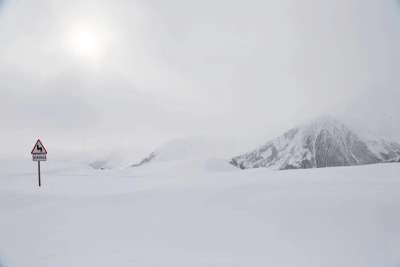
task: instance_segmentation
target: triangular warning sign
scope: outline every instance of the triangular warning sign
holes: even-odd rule
[[[36,143],[31,152],[31,154],[47,154],[47,151],[40,140],[38,139]]]

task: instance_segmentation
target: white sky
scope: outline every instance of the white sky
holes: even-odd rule
[[[37,137],[41,138],[51,153],[71,152],[106,153],[116,150],[129,151],[143,155],[169,139],[191,136],[215,136],[240,140],[244,147],[263,142],[304,121],[326,113],[336,114],[379,134],[400,140],[400,8],[396,0],[251,0],[245,1],[211,0],[196,1],[180,0],[102,0],[38,0],[32,1],[0,0],[0,112],[2,148],[0,156],[21,155],[27,156]]]

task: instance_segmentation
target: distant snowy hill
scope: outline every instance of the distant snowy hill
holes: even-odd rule
[[[288,169],[315,168],[337,166],[346,166],[398,161],[400,158],[400,144],[379,138],[364,138],[357,134],[342,123],[331,117],[323,117],[303,126],[294,128],[290,130],[281,136],[269,142],[257,149],[246,154],[236,157],[231,160],[231,164],[243,169],[252,168],[258,168],[262,167],[280,170]]]
[[[239,146],[241,144],[233,140],[229,140],[218,138],[211,138],[191,137],[193,138],[176,139],[166,143],[155,150],[138,162],[130,165],[133,167],[138,167],[150,163],[164,163],[176,161],[207,161],[211,159],[224,159],[228,158],[242,150]]]
[[[89,165],[91,168],[98,170],[112,169],[112,167],[111,167],[109,162],[105,160],[95,160],[97,161],[90,162]]]

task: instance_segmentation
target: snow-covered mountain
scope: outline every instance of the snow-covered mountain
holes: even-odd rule
[[[400,157],[400,144],[379,138],[364,138],[357,134],[346,126],[346,125],[331,117],[322,117],[310,123],[290,130],[281,136],[267,143],[254,151],[236,157],[231,160],[231,164],[243,169],[264,167],[279,170],[288,169],[315,168],[337,166],[346,166],[398,161]]]

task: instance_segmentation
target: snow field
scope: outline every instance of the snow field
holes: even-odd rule
[[[43,164],[43,188],[36,188],[35,163],[3,163],[0,176],[0,263],[2,267],[107,266],[275,266],[375,266],[400,266],[400,164],[383,164],[354,167],[284,171],[273,171],[265,169],[239,170],[222,161],[211,160],[203,162],[188,161],[163,163],[152,163],[142,168],[131,168],[115,170],[92,170],[84,165],[60,162],[48,162]]]

